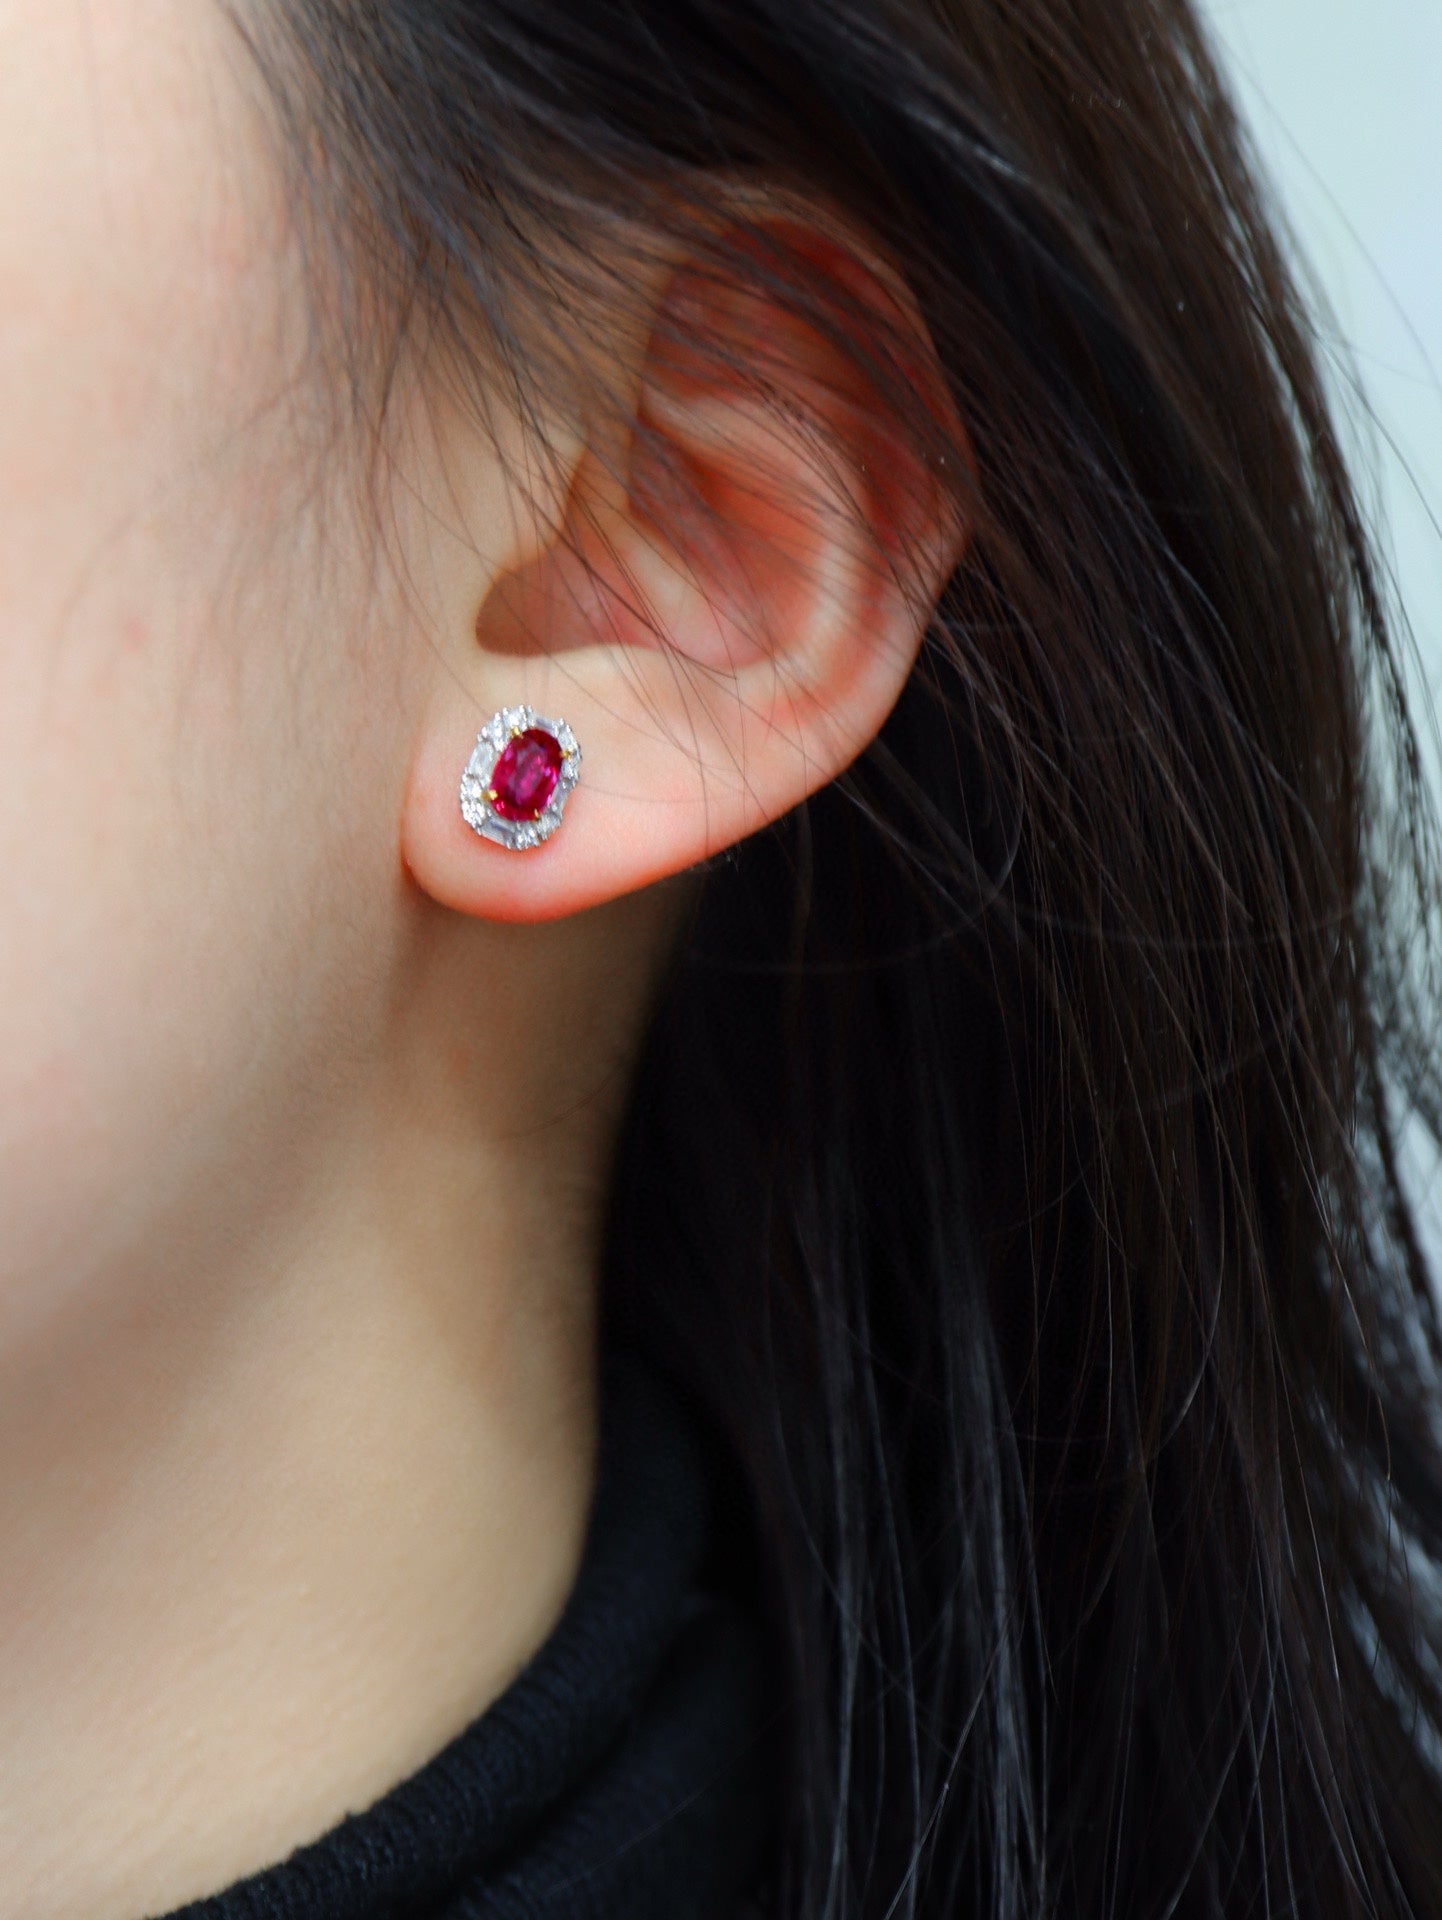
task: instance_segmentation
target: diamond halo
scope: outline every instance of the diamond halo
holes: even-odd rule
[[[565,721],[543,717],[527,704],[499,709],[481,730],[461,778],[459,796],[461,815],[477,834],[511,850],[524,851],[545,842],[559,827],[565,802],[579,777],[581,751],[572,731]],[[507,819],[494,807],[491,782],[499,758],[511,741],[533,728],[553,736],[561,751],[561,763],[555,786],[545,804],[533,819]]]

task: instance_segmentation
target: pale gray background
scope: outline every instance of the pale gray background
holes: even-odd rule
[[[1442,756],[1426,710],[1426,693],[1442,707],[1442,230],[1442,0],[1202,0],[1260,154],[1303,255],[1316,275],[1331,314],[1318,317],[1340,397],[1353,423],[1351,439],[1393,567],[1396,588],[1416,638],[1422,727],[1435,787],[1442,799]],[[1417,1128],[1407,1128],[1403,1140],[1426,1237],[1442,1273],[1442,1159]],[[1374,417],[1354,403],[1354,379]]]
[[[1234,76],[1238,98],[1303,254],[1315,271],[1332,312],[1321,324],[1329,351],[1348,353],[1375,416],[1373,446],[1358,449],[1377,477],[1398,583],[1435,697],[1442,701],[1442,419],[1442,0],[1203,0],[1204,10]]]

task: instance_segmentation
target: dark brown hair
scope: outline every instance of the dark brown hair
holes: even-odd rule
[[[740,179],[834,206],[883,246],[923,311],[971,444],[949,448],[973,534],[897,712],[848,777],[716,865],[640,1069],[615,1183],[607,1309],[708,1407],[735,1471],[780,1675],[780,1817],[770,1893],[787,1917],[972,1914],[978,1920],[1406,1915],[1442,1898],[1442,1791],[1439,1787],[1437,1315],[1397,1163],[1402,1115],[1437,1129],[1431,817],[1374,557],[1320,387],[1308,326],[1205,40],[1185,0],[275,0],[265,21],[236,8],[293,136],[326,305],[362,412],[412,342],[483,339],[487,376],[553,400],[594,290],[560,264],[670,235],[845,339],[832,299],[768,259],[726,198]],[[933,461],[949,451],[894,363],[851,340],[883,405]]]

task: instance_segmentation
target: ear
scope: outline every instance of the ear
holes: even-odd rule
[[[844,769],[875,737],[909,676],[938,596],[965,543],[956,466],[933,449],[966,447],[934,349],[907,291],[865,244],[833,222],[789,215],[752,221],[656,272],[641,326],[618,330],[614,384],[633,398],[623,422],[573,446],[557,512],[498,577],[480,584],[474,618],[441,642],[445,659],[416,744],[402,823],[403,854],[413,876],[441,904],[471,915],[516,922],[568,915],[688,869],[782,816]],[[499,708],[524,704],[568,724],[581,748],[581,775],[554,836],[521,853],[481,838],[461,817],[457,791],[479,729]]]

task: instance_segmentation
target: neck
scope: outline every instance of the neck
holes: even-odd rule
[[[556,968],[534,983],[551,1025],[511,1004],[503,1031],[463,1030],[456,1009],[477,1003],[474,942],[447,934],[401,998],[407,1013],[268,1217],[235,1223],[229,1240],[139,1282],[75,1290],[44,1341],[0,1352],[0,1533],[7,1543],[0,1609],[0,1852],[10,1920],[81,1920],[166,1911],[283,1857],[414,1770],[496,1697],[556,1623],[579,1562],[595,1466],[595,1274],[606,1166],[643,996],[616,1021],[590,1077],[548,1078]]]

